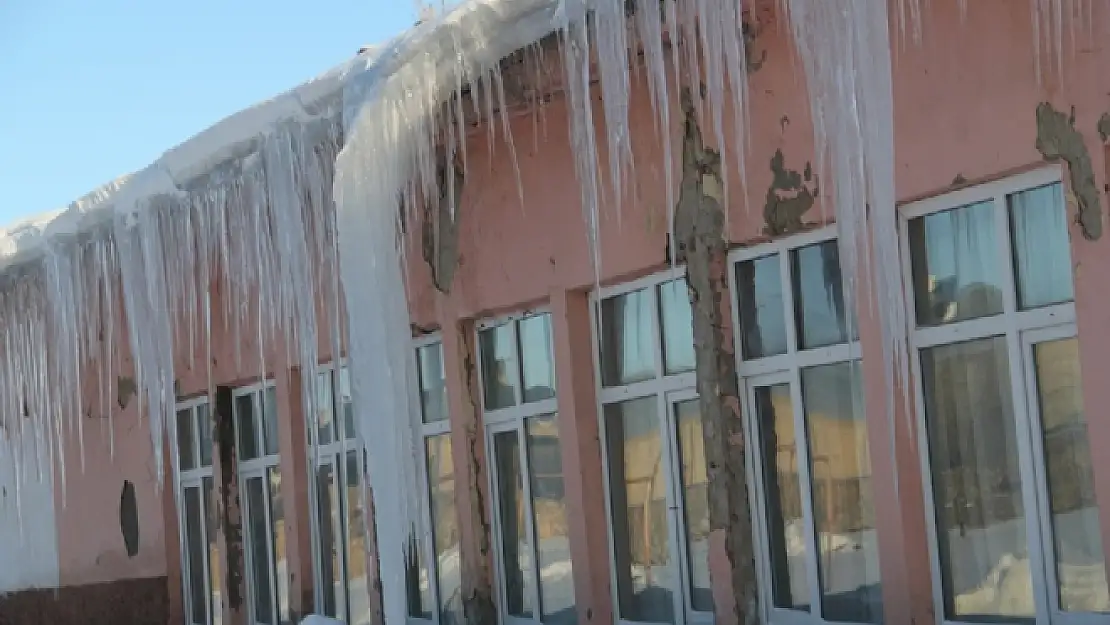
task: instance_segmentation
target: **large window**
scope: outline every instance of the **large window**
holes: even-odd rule
[[[1110,611],[1081,387],[1065,197],[1055,169],[1031,173],[911,205],[904,210],[902,236],[910,303],[916,319],[912,340],[923,453],[933,518],[930,528],[938,616],[953,622],[1091,622],[1094,612]]]
[[[189,625],[219,625],[222,621],[220,594],[220,560],[217,545],[216,525],[217,519],[212,463],[213,452],[212,423],[206,398],[197,398],[178,404],[172,436],[175,450],[176,492],[181,540],[181,553],[185,622]]]
[[[290,622],[286,537],[281,490],[281,475],[279,467],[278,415],[275,389],[271,382],[260,386],[238,389],[233,392],[233,414],[237,442],[239,483],[243,525],[243,541],[247,571],[246,582],[251,621],[255,625],[284,625]]]
[[[318,611],[327,616],[336,618],[352,625],[370,625],[369,591],[367,569],[367,525],[364,513],[366,494],[362,486],[365,457],[357,439],[354,409],[352,405],[349,372],[342,366],[337,375],[333,367],[324,367],[317,375],[317,414],[315,432],[309,431],[309,444],[316,446],[310,455],[315,458],[315,480],[313,484],[316,503],[314,522]]]
[[[764,605],[771,623],[816,622],[881,622],[881,595],[867,431],[861,388],[860,356],[854,312],[846,306],[837,245],[831,228],[738,252],[734,257],[735,321],[739,371],[745,396],[752,480],[757,501],[755,520]]]
[[[602,292],[596,328],[599,339],[600,394],[610,522],[614,600],[621,621],[680,624],[712,621],[713,604],[708,568],[708,487],[700,410],[695,388],[695,364],[691,309],[683,272],[673,271]]]
[[[563,474],[556,418],[555,367],[550,313],[540,313],[483,324],[478,331],[485,428],[491,471],[495,547],[502,616],[507,621],[523,620],[557,624],[576,622]]]
[[[460,625],[463,621],[461,586],[460,538],[455,501],[455,484],[442,345],[437,337],[426,337],[416,341],[416,356],[419,390],[419,415],[420,447],[424,464],[425,490],[427,497],[420,528],[413,528],[412,540],[407,553],[407,593],[410,619],[429,621],[438,625]]]

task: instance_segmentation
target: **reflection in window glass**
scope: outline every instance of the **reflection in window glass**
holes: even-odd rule
[[[509,407],[516,404],[516,388],[518,383],[519,373],[513,342],[513,328],[511,322],[481,331],[479,335],[485,406],[486,411]]]
[[[516,430],[494,434],[494,446],[501,526],[500,531],[503,554],[506,610],[509,615],[531,618],[532,614],[530,581],[531,577],[531,562],[524,506],[523,477],[520,462],[520,443]]]
[[[208,575],[212,609],[213,625],[221,625],[222,621],[221,584],[222,583],[220,558],[217,540],[217,524],[218,520],[216,496],[213,487],[213,481],[211,477],[203,477],[202,484],[205,502],[207,530]]]
[[[1002,273],[998,260],[994,204],[990,200],[921,217],[909,221],[909,242],[918,325],[932,326],[997,314],[1003,312]]]
[[[676,279],[659,286],[660,309],[663,337],[663,351],[666,374],[669,375],[693,370],[695,366],[692,311],[685,279]]]
[[[317,470],[317,496],[319,500],[319,511],[318,525],[320,549],[320,560],[319,565],[322,576],[323,598],[322,614],[335,618],[340,616],[338,609],[343,600],[343,591],[339,581],[342,575],[339,549],[341,539],[338,533],[340,510],[340,502],[336,476],[333,464],[320,465]]]
[[[352,395],[351,384],[349,370],[344,366],[340,371],[339,388],[340,398],[340,404],[344,419],[344,438],[351,441],[357,437],[357,426],[355,422]]]
[[[284,512],[281,494],[281,476],[280,471],[276,466],[268,469],[270,489],[271,536],[273,543],[271,547],[274,555],[274,573],[277,586],[277,596],[278,614],[281,623],[289,623],[289,581]]]
[[[250,595],[254,597],[254,618],[258,623],[275,624],[269,562],[268,529],[266,523],[265,511],[266,507],[264,485],[261,477],[251,477],[246,480],[247,517],[246,524],[248,528],[251,570],[253,574],[252,585]]]
[[[1073,297],[1073,284],[1067,220],[1062,184],[1056,183],[1050,185],[1013,194],[1009,198],[1013,254],[1015,263],[1017,295],[1020,308],[1025,309],[1071,301]]]
[[[417,351],[420,381],[423,423],[431,423],[447,420],[447,402],[442,344],[438,342],[421,347]]]
[[[264,444],[267,455],[279,454],[279,447],[278,428],[279,416],[277,408],[276,390],[273,386],[265,388],[263,392],[263,410]]]
[[[1041,436],[1044,455],[1059,604],[1064,611],[1107,612],[1110,608],[1099,521],[1099,514],[1094,489],[1090,450],[1083,403],[1077,338],[1040,343],[1034,346],[1034,359],[1042,429]]]
[[[653,334],[652,294],[650,290],[642,289],[603,300],[601,307],[601,362],[603,385],[608,386],[627,384],[652,379],[656,374]]]
[[[787,351],[780,259],[778,253],[761,258],[737,263],[736,268],[737,293],[743,357],[749,359],[782,354]]]
[[[176,418],[176,433],[178,449],[179,466],[180,471],[185,471],[196,468],[196,464],[194,450],[194,444],[192,428],[193,424],[193,413],[191,408],[177,411]]]
[[[544,623],[559,625],[571,625],[576,622],[575,603],[562,463],[555,415],[531,418],[526,421],[527,450],[531,475],[530,482],[537,548],[542,619]]]
[[[334,407],[331,373],[325,371],[317,375],[317,437],[318,445],[327,445],[334,441],[335,421],[333,415]]]
[[[187,569],[189,576],[188,580],[191,618],[191,622],[197,624],[207,624],[207,595],[205,587],[204,552],[204,546],[201,532],[202,522],[201,497],[200,491],[196,486],[184,489],[185,526]]]
[[[793,407],[789,384],[783,384],[755,388],[756,415],[758,420],[758,434],[764,460],[763,485],[766,502],[766,521],[769,545],[772,599],[775,607],[809,611],[809,591],[805,560],[807,550],[800,484],[799,463],[793,415]],[[774,458],[774,470],[767,466]]]
[[[922,384],[935,505],[937,537],[946,618],[957,620],[988,620],[1034,616],[1034,599],[1027,543],[1007,350],[1005,338],[996,337],[925,349],[921,353]]]
[[[861,372],[858,362],[842,362],[802,370],[801,378],[810,456],[814,520],[818,551],[818,566],[822,597],[822,616],[828,621],[881,623],[881,588],[871,480],[871,469],[861,383]]]
[[[356,450],[351,450],[346,453],[346,465],[345,469],[346,487],[344,496],[347,508],[346,533],[348,538],[347,559],[347,587],[350,593],[350,625],[369,625],[369,610],[368,570],[366,557],[367,549],[367,530],[363,512],[364,494],[362,490],[362,474],[359,459],[360,453]]]
[[[713,612],[713,602],[708,563],[709,538],[708,479],[699,399],[691,399],[674,405],[679,453],[682,467],[683,496],[682,501],[686,532],[691,607],[696,611]]]
[[[796,324],[799,349],[809,349],[849,342],[849,324],[855,336],[855,319],[850,319],[846,311],[837,240],[830,240],[791,251],[791,263]]]
[[[248,394],[235,397],[236,430],[238,435],[239,451],[239,459],[243,461],[259,457],[259,453],[255,428],[254,407],[252,395]]]
[[[462,621],[462,602],[460,584],[460,570],[459,535],[454,497],[455,484],[452,461],[452,454],[449,434],[426,437],[427,474],[431,493],[431,512],[440,604],[440,625],[460,625]]]
[[[605,406],[605,420],[608,462],[619,615],[624,620],[659,623],[673,623],[675,618],[672,589],[677,587],[672,578],[667,514],[666,481],[663,462],[663,451],[656,398],[654,396]]]
[[[527,403],[555,397],[555,368],[550,314],[545,313],[521,319],[518,324],[523,382],[523,401]]]
[[[199,445],[200,465],[204,467],[212,466],[212,424],[210,418],[209,407],[207,403],[203,403],[196,407],[196,424],[199,441]]]
[[[422,542],[415,532],[410,535],[407,551],[405,555],[406,571],[406,596],[408,604],[408,613],[410,617],[429,620],[433,618],[433,601],[431,593],[431,582],[423,550]]]

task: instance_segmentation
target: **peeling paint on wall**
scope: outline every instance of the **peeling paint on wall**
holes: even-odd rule
[[[770,161],[770,167],[772,174],[772,182],[768,189],[764,208],[765,234],[773,237],[797,232],[803,229],[802,216],[811,209],[819,190],[817,178],[813,173],[811,164],[807,161],[802,173],[786,168],[784,155],[780,149],[775,152]]]
[[[1095,241],[1101,237],[1102,231],[1101,201],[1090,156],[1082,135],[1075,127],[1075,112],[1073,107],[1069,115],[1054,109],[1049,102],[1043,102],[1036,108],[1036,147],[1046,161],[1062,160],[1067,163],[1071,190],[1075,197],[1078,211],[1077,218],[1085,238]]]
[[[134,484],[128,480],[124,480],[120,498],[119,519],[121,532],[128,557],[133,558],[139,553],[140,530]]]
[[[117,400],[121,410],[125,410],[136,393],[137,389],[136,383],[133,378],[125,376],[121,376],[117,378]]]
[[[439,195],[435,201],[425,202],[423,214],[422,247],[424,259],[430,268],[434,285],[441,293],[449,293],[459,262],[458,227],[461,204],[460,200],[465,178],[461,165],[457,163],[449,164],[444,160],[438,165],[437,172]]]
[[[1110,141],[1110,112],[1103,113],[1098,122],[1097,129],[1101,138],[1105,142]]]

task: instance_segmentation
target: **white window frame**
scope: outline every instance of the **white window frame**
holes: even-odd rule
[[[1032,348],[1035,343],[1075,337],[1075,300],[1022,311],[1018,306],[1010,224],[1008,197],[1013,194],[1052,184],[1063,183],[1061,166],[1054,165],[909,204],[900,208],[899,231],[907,312],[909,316],[911,372],[913,378],[918,440],[926,508],[934,606],[938,621],[948,625],[964,623],[947,619],[945,613],[935,504],[922,381],[920,351],[933,347],[989,338],[1006,339],[1020,476],[1036,618],[1037,625],[1087,625],[1110,623],[1110,614],[1060,612],[1055,579],[1054,550],[1044,468],[1043,447],[1039,444],[1040,420]],[[997,260],[1002,283],[1003,313],[918,329],[909,238],[910,220],[983,201],[993,201]]]
[[[194,625],[209,625],[222,622],[222,605],[216,605],[212,598],[220,590],[212,588],[207,515],[211,513],[210,504],[204,497],[204,478],[210,480],[214,494],[216,489],[212,464],[202,466],[200,460],[200,434],[198,428],[197,407],[204,405],[211,409],[207,396],[200,396],[176,402],[173,426],[168,428],[171,440],[174,477],[174,491],[178,517],[183,609],[185,622]],[[208,619],[207,624],[196,624],[192,619],[191,569],[195,565],[189,559],[186,515],[184,497],[186,488],[196,488],[201,494],[201,539],[204,556],[203,563]],[[197,466],[188,470],[181,469],[180,449],[177,430],[178,413],[186,410],[190,412],[193,453],[197,455]],[[214,439],[211,452],[213,462],[217,451]]]
[[[232,415],[235,432],[236,458],[242,516],[244,520],[248,518],[250,504],[246,488],[247,481],[252,478],[262,479],[265,506],[264,515],[267,531],[268,568],[275,623],[260,622],[255,612],[254,592],[256,587],[255,570],[253,563],[253,538],[249,522],[244,522],[242,530],[246,588],[246,599],[249,604],[249,621],[255,625],[281,625],[281,595],[277,570],[276,538],[273,534],[272,499],[269,470],[276,469],[280,472],[280,453],[267,454],[265,444],[265,429],[264,394],[267,389],[277,389],[273,380],[266,381],[233,389],[232,394]],[[244,461],[240,445],[238,407],[238,397],[253,396],[255,414],[262,415],[263,422],[257,423],[254,429],[256,448],[260,451],[257,458]],[[272,416],[278,420],[276,431],[280,432],[280,407],[276,407],[278,414]]]
[[[519,321],[551,313],[546,307],[484,320],[476,324],[475,335],[478,362],[483,363],[481,351],[481,333],[507,324],[510,330],[511,343],[517,368],[514,390],[514,406],[490,410],[486,408],[485,386],[485,371],[483,366],[477,366],[489,469],[487,474],[490,497],[491,526],[495,553],[494,557],[499,615],[504,625],[534,625],[542,622],[543,608],[531,486],[531,470],[527,444],[527,422],[529,418],[551,416],[558,420],[557,396],[537,401],[525,403],[523,399],[523,363],[519,338]],[[508,614],[506,567],[504,560],[504,536],[501,524],[501,495],[499,491],[494,442],[495,435],[514,431],[517,436],[525,515],[531,570],[523,572],[530,577],[528,590],[533,616],[529,618]],[[554,377],[554,356],[551,364]]]
[[[832,622],[822,616],[822,593],[817,550],[818,546],[814,516],[809,433],[806,424],[801,375],[803,370],[826,365],[856,363],[858,373],[862,376],[860,345],[854,293],[845,292],[844,303],[854,308],[847,312],[848,342],[801,350],[797,329],[794,277],[790,264],[792,253],[802,248],[837,240],[836,226],[826,226],[821,228],[750,247],[733,250],[729,255],[729,280],[734,341],[739,387],[742,391],[744,436],[749,441],[747,459],[748,490],[753,494],[752,521],[757,553],[757,575],[762,616],[768,622],[777,625],[809,625]],[[759,442],[759,418],[755,396],[756,389],[786,384],[790,390],[800,490],[806,545],[806,577],[809,593],[810,612],[775,607],[773,597],[770,548],[767,521],[767,495],[764,489],[764,469],[776,460],[764,458]],[[744,360],[739,307],[739,286],[736,279],[736,267],[740,263],[776,255],[778,259],[786,344],[786,351],[782,354]]]
[[[666,502],[668,510],[669,568],[679,583],[672,589],[674,625],[714,625],[714,613],[692,610],[691,573],[689,569],[686,522],[682,501],[683,480],[681,458],[678,452],[674,408],[676,404],[698,397],[695,370],[667,375],[663,346],[663,323],[660,312],[659,287],[668,282],[686,277],[685,266],[672,268],[617,285],[600,288],[591,294],[591,329],[600,441],[605,474],[603,481],[609,554],[611,597],[615,623],[622,625],[649,625],[641,622],[625,619],[620,611],[617,571],[616,538],[614,534],[610,478],[610,463],[605,410],[607,405],[655,396],[659,419],[660,435],[665,456]],[[650,380],[605,387],[601,359],[601,305],[604,300],[636,291],[646,289],[651,295],[652,349],[656,376]]]

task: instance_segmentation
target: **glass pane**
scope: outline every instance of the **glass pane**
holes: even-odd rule
[[[442,343],[435,343],[421,347],[417,351],[421,390],[421,397],[424,423],[431,423],[446,420],[448,415],[444,365],[442,347]]]
[[[1009,196],[1012,242],[1016,276],[1017,295],[1020,308],[1027,309],[1073,300],[1073,281],[1067,219],[1062,184],[1056,184],[1025,191]]]
[[[511,322],[481,331],[479,335],[482,376],[484,390],[485,410],[495,410],[516,405],[516,389],[520,373],[517,362],[513,342],[513,330]]]
[[[619,612],[620,619],[644,622],[673,623],[675,618],[672,591],[676,586],[670,563],[667,487],[656,396],[644,398],[605,406],[605,418],[609,476]]]
[[[495,473],[499,500],[503,567],[505,582],[504,594],[506,602],[506,610],[510,615],[531,618],[532,614],[530,581],[531,577],[531,558],[528,541],[524,500],[522,468],[520,464],[520,442],[516,430],[494,434]]]
[[[221,625],[222,621],[221,584],[221,560],[217,541],[218,521],[216,494],[213,488],[213,481],[211,477],[203,477],[202,482],[203,493],[206,504],[207,541],[209,586],[211,593],[211,600],[213,625]]]
[[[686,531],[688,580],[691,591],[690,604],[695,611],[712,612],[714,608],[708,562],[710,526],[708,504],[708,477],[699,400],[692,399],[674,404],[675,420],[680,458],[682,465],[682,502]]]
[[[440,605],[440,625],[461,625],[463,618],[460,579],[460,540],[454,496],[455,483],[454,479],[450,438],[449,433],[426,438],[427,471],[430,488],[431,510],[434,546]]]
[[[800,248],[791,252],[791,271],[792,275],[796,325],[799,349],[809,349],[849,342],[849,324],[852,330],[852,339],[859,335],[855,320],[846,309],[837,241],[831,240]]]
[[[196,406],[196,422],[198,430],[200,449],[199,447],[200,462],[201,466],[207,467],[212,465],[212,453],[213,449],[212,436],[212,424],[210,416],[209,405],[205,403]]]
[[[663,351],[666,375],[695,370],[695,363],[692,311],[685,278],[663,283],[659,288],[661,322],[663,330]]]
[[[265,453],[268,455],[275,455],[279,453],[279,445],[278,430],[279,416],[277,405],[276,389],[273,387],[267,387],[263,393],[263,407],[264,439]]]
[[[339,495],[334,467],[330,462],[317,468],[317,492],[319,499],[318,518],[320,570],[323,604],[320,608],[325,616],[341,617],[338,608],[343,602],[341,581],[342,575],[339,553],[341,537],[339,533],[340,511]]]
[[[1077,338],[1035,344],[1034,356],[1041,421],[1045,466],[1060,608],[1066,611],[1105,612],[1110,609],[1097,503],[1095,497],[1090,449],[1083,402]]]
[[[251,477],[246,480],[247,514],[246,524],[248,530],[252,578],[249,594],[254,600],[254,617],[258,623],[275,624],[269,562],[269,529],[266,524],[265,512],[266,506],[265,486],[261,477]]]
[[[526,422],[527,450],[531,475],[530,482],[537,548],[542,622],[551,625],[573,625],[576,621],[575,602],[562,462],[556,419],[555,415],[530,418]]]
[[[271,516],[272,531],[271,538],[273,542],[272,547],[274,555],[275,577],[277,585],[277,601],[281,624],[290,622],[289,601],[289,576],[287,555],[285,524],[281,491],[281,477],[280,470],[276,467],[268,469],[270,486]]]
[[[236,427],[239,446],[238,457],[242,460],[249,460],[259,457],[259,454],[255,426],[253,396],[250,394],[237,396],[235,400],[235,407]]]
[[[345,498],[347,509],[346,530],[348,538],[347,559],[348,563],[347,584],[350,594],[350,605],[351,615],[348,622],[352,625],[369,625],[370,610],[367,565],[367,527],[363,512],[362,474],[359,461],[360,453],[352,449],[346,453],[346,493]]]
[[[874,503],[871,484],[871,469],[861,381],[861,372],[858,362],[844,362],[801,370],[801,379],[811,466],[814,523],[818,548],[818,565],[822,596],[822,616],[829,621],[878,623],[882,621],[882,604]]]
[[[523,382],[523,399],[526,403],[555,397],[555,365],[550,314],[542,314],[521,319],[518,324]]]
[[[653,335],[653,320],[651,291],[645,289],[606,299],[601,303],[601,362],[603,385],[608,386],[621,385],[651,379],[656,375]]]
[[[424,553],[423,543],[414,531],[410,536],[408,548],[406,554],[406,596],[409,616],[429,620],[433,618],[432,610],[433,600],[431,594],[431,583]]]
[[[185,535],[188,579],[191,623],[207,625],[207,595],[205,585],[204,554],[204,539],[202,533],[201,493],[196,486],[184,489]]]
[[[357,436],[357,426],[355,422],[350,376],[349,370],[345,367],[340,370],[339,390],[340,396],[340,405],[343,413],[344,421],[344,437],[348,440],[354,440]]]
[[[1034,617],[1034,600],[1027,543],[1006,340],[996,337],[926,349],[921,352],[922,383],[934,495],[938,544],[946,617],[966,621],[996,621],[1000,618]]]
[[[786,353],[787,346],[780,258],[778,254],[738,263],[736,267],[736,282],[743,358],[750,359]]]
[[[177,410],[176,417],[176,434],[178,450],[179,464],[179,470],[184,471],[196,468],[197,465],[194,451],[193,422],[194,422],[192,409]]]
[[[334,441],[335,424],[334,419],[334,402],[331,373],[327,372],[318,373],[316,390],[317,412],[317,445],[327,445]]]
[[[800,484],[799,463],[790,386],[786,383],[756,388],[754,392],[762,460],[763,485],[766,509],[773,603],[775,607],[807,611],[811,610],[806,563],[807,545]]]
[[[918,325],[924,326],[938,325],[997,314],[1003,311],[1003,277],[998,262],[998,244],[994,219],[995,213],[993,201],[982,202],[913,219],[909,223],[909,241]]]

